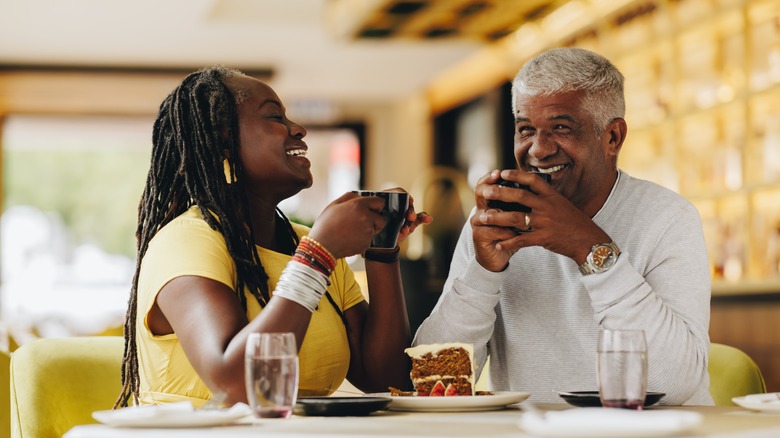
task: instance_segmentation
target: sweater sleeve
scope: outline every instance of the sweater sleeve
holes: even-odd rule
[[[707,363],[709,348],[709,335],[710,274],[700,219],[695,207],[686,203],[657,229],[657,237],[646,243],[651,246],[640,251],[649,255],[640,271],[631,264],[631,254],[625,250],[612,270],[602,274],[583,276],[582,282],[590,296],[595,316],[600,326],[609,328],[644,329],[648,340],[648,389],[667,393],[663,403],[673,405],[682,404],[693,398],[699,402],[707,394],[696,394],[708,386]]]
[[[477,262],[474,256],[470,222],[467,221],[462,231],[454,253],[449,275],[439,300],[429,316],[421,325],[414,338],[413,345],[447,342],[461,342],[473,344],[476,364],[480,370],[487,357],[487,344],[493,333],[496,316],[496,310],[500,297],[499,290],[506,272],[492,272],[485,269]]]

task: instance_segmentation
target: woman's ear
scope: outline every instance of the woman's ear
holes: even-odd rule
[[[219,137],[221,144],[226,144],[227,140],[228,142],[229,136],[228,129],[227,129],[223,127],[219,129]],[[227,153],[227,150],[222,151]]]

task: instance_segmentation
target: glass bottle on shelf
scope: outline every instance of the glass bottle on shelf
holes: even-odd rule
[[[756,91],[763,90],[780,83],[780,2],[774,0],[752,2],[748,7],[748,11],[750,52],[749,79],[751,89]]]
[[[748,142],[746,177],[751,184],[756,185],[770,184],[780,182],[780,90],[775,90],[753,98],[750,107],[751,127]]]

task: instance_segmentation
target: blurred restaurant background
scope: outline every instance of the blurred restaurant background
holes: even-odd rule
[[[316,184],[281,207],[295,220],[309,225],[326,204],[349,189],[403,186],[412,193],[417,209],[431,212],[436,221],[403,245],[402,267],[411,321],[415,328],[434,304],[448,271],[450,254],[474,202],[471,190],[476,179],[490,169],[513,167],[510,81],[523,62],[549,47],[572,46],[592,49],[611,59],[626,76],[628,136],[618,164],[630,174],[672,188],[698,206],[705,229],[713,282],[711,340],[743,348],[761,366],[769,391],[780,391],[780,189],[780,0],[139,0],[128,2],[101,0],[0,0],[0,161],[2,165],[2,215],[0,223],[0,348],[10,349],[37,337],[120,334],[135,260],[136,210],[148,169],[152,125],[159,103],[187,73],[212,64],[230,65],[271,84],[286,105],[289,117],[305,125]],[[351,261],[359,276],[362,266],[358,257]]]

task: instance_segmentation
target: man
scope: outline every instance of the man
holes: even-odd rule
[[[481,366],[490,355],[490,387],[495,390],[530,391],[535,402],[561,402],[556,391],[596,390],[596,347],[599,329],[644,329],[648,345],[648,390],[666,393],[662,404],[711,404],[708,376],[710,277],[700,218],[695,208],[680,196],[653,183],[636,179],[617,168],[617,158],[627,133],[622,75],[605,57],[578,48],[551,49],[528,62],[513,81],[514,151],[519,170],[496,170],[481,178],[475,189],[476,209],[461,234],[441,298],[416,335],[415,344],[454,341],[474,343],[476,362]],[[519,203],[531,208],[529,213],[489,208],[491,200]],[[530,191],[497,185],[501,179],[527,185]],[[530,172],[550,174],[550,184]]]

